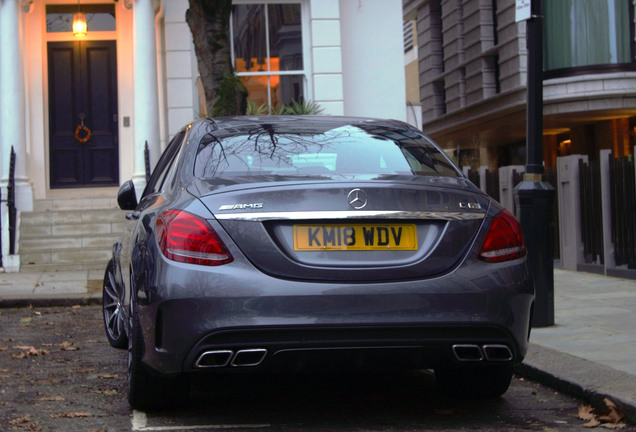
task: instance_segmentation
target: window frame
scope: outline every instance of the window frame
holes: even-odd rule
[[[310,78],[311,74],[311,52],[309,28],[310,26],[310,13],[307,0],[233,0],[233,6],[240,5],[262,5],[266,6],[270,4],[300,4],[301,27],[303,70],[284,71],[246,72],[235,72],[239,78],[244,76],[257,77],[266,77],[274,75],[285,76],[301,76],[303,84],[303,93],[305,101],[313,98],[308,96],[313,94],[313,86]],[[232,68],[235,64],[234,36],[233,22],[230,18],[230,45]],[[272,96],[271,87],[268,83],[267,90],[267,104],[271,112],[272,107],[271,104]],[[270,48],[268,43],[266,47],[268,54]],[[268,40],[268,34],[265,39]]]

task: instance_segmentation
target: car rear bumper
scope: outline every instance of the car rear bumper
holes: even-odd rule
[[[387,367],[426,368],[453,365],[475,366],[493,364],[514,364],[522,361],[527,349],[534,289],[524,261],[514,264],[494,265],[482,274],[460,269],[441,278],[422,281],[405,281],[376,284],[316,284],[265,277],[262,273],[252,281],[253,270],[236,266],[217,269],[213,274],[194,270],[192,266],[169,263],[170,269],[156,279],[167,282],[146,287],[144,293],[136,293],[139,300],[137,310],[142,325],[145,347],[143,361],[161,375],[195,371],[244,372],[250,370],[293,370],[340,367],[381,368]]]

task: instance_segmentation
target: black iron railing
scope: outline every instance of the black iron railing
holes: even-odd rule
[[[543,180],[551,185],[554,189],[554,198],[552,212],[553,212],[551,228],[553,229],[552,236],[554,241],[553,246],[553,259],[560,259],[560,239],[559,216],[558,206],[559,200],[558,191],[557,168],[554,166],[545,168]]]
[[[500,200],[499,185],[499,173],[497,170],[495,171],[486,170],[486,190],[487,194],[493,198],[498,201]]]
[[[472,169],[471,168],[468,172],[468,179],[475,185],[479,188],[481,186],[480,184],[480,180],[479,171]]]
[[[579,160],[579,167],[580,197],[581,219],[581,231],[584,250],[584,258],[586,263],[591,264],[604,264],[603,232],[601,200],[601,185],[600,166],[598,161],[590,161],[589,163]]]
[[[150,159],[148,142],[146,141],[145,140],[144,155],[145,169],[146,179],[146,183],[148,183],[150,179],[151,172],[150,163]]]
[[[7,203],[8,215],[9,250],[9,255],[15,255],[15,250],[17,211],[15,205],[15,166],[16,154],[12,145],[11,149],[9,165],[9,173],[7,187],[7,199],[3,201],[0,189],[0,203],[5,202]],[[2,252],[2,221],[0,215],[0,267],[4,267]]]
[[[609,154],[611,211],[611,230],[614,249],[615,264],[618,266],[625,265],[630,269],[636,269],[636,217],[636,187],[634,163],[629,157],[615,158]]]

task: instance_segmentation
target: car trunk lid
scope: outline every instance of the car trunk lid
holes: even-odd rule
[[[222,186],[201,182],[195,186],[201,199],[245,256],[261,271],[276,277],[322,281],[384,281],[437,276],[452,269],[463,259],[476,237],[485,217],[489,199],[474,188],[464,186],[463,179],[431,178],[424,180],[420,177],[417,181],[365,181],[353,182],[296,181],[226,185]]]

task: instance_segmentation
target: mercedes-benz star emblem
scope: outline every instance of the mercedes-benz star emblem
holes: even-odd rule
[[[364,208],[367,204],[367,194],[362,190],[357,188],[350,191],[348,195],[348,199],[349,205],[355,209],[360,209]]]

